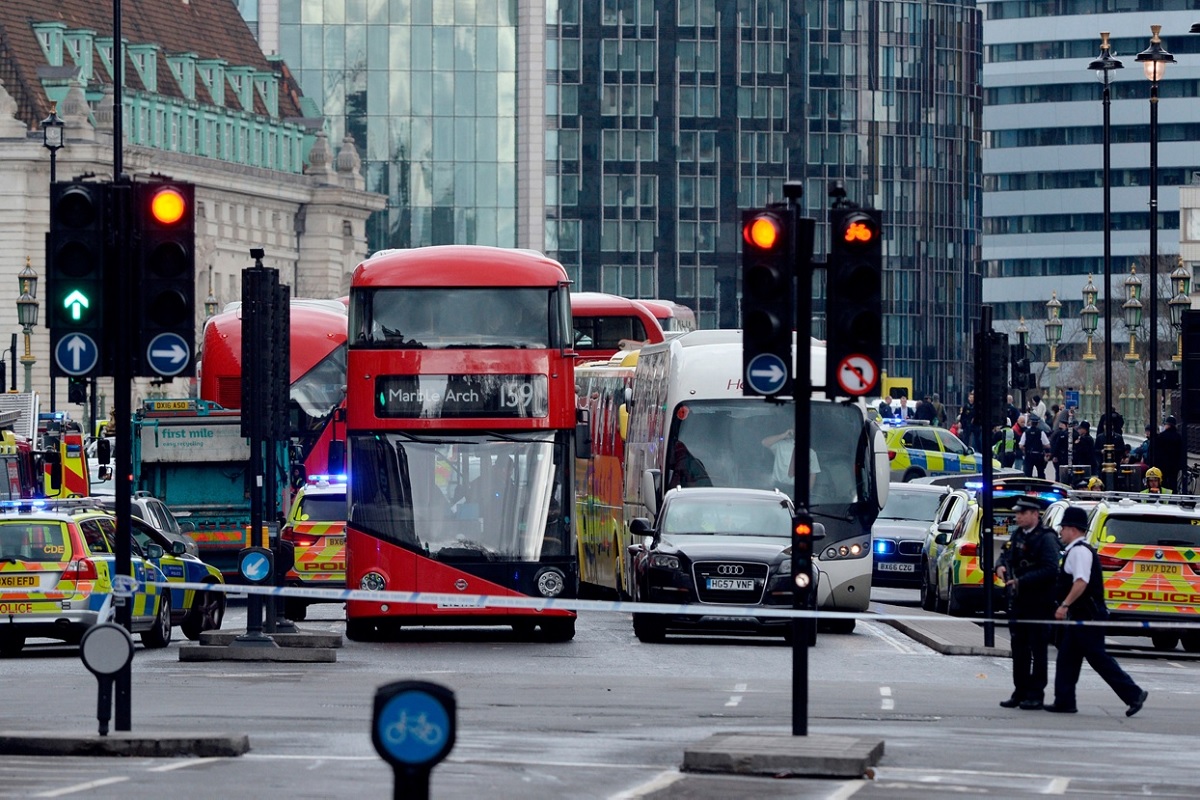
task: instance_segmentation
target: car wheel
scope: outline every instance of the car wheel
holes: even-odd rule
[[[542,633],[546,640],[550,642],[565,642],[573,639],[576,632],[576,617],[543,620],[539,623]]]
[[[1190,653],[1196,653],[1200,652],[1200,634],[1194,633],[1186,633],[1181,635],[1181,639],[1184,650]]]
[[[308,602],[302,599],[286,598],[284,602],[284,614],[287,619],[294,621],[302,621],[306,619],[307,615]]]
[[[911,468],[905,472],[902,479],[903,482],[908,482],[920,478],[925,477],[925,473],[919,469]]]
[[[24,634],[16,633],[4,633],[0,635],[0,658],[13,658],[20,654],[25,643],[25,638]]]
[[[149,649],[158,649],[167,647],[171,641],[172,635],[170,594],[166,591],[161,597],[158,614],[152,627],[139,635],[144,646]]]
[[[1151,639],[1154,649],[1162,651],[1174,651],[1179,643],[1180,638],[1178,634],[1170,633],[1159,633],[1151,635]]]
[[[635,636],[643,643],[662,643],[665,639],[665,628],[657,615],[634,613],[633,618],[633,628]]]
[[[197,593],[193,600],[192,608],[188,611],[180,626],[185,636],[190,640],[194,641],[199,639],[202,632],[212,630],[220,630],[226,609],[226,597],[223,592],[211,591],[203,591]]]
[[[961,617],[970,615],[971,611],[962,601],[959,593],[954,590],[951,586],[948,592],[948,597],[946,609],[949,616]]]
[[[922,609],[929,611],[934,611],[936,607],[936,590],[929,585],[928,566],[923,563],[921,567],[922,571],[920,586],[920,604]]]

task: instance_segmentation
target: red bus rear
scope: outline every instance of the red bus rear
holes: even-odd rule
[[[469,595],[576,597],[579,574],[571,524],[575,417],[568,278],[560,264],[532,252],[473,246],[441,246],[380,253],[357,266],[351,281],[347,401],[348,503],[346,569],[349,588],[461,595],[464,601],[433,605],[355,601],[347,604],[347,635],[354,640],[370,639],[408,625],[511,625],[522,635],[540,627],[545,638],[562,641],[574,636],[575,616],[571,611],[475,608]]]
[[[341,452],[344,440],[337,421],[345,397],[346,355],[346,310],[343,301],[297,298],[290,303],[290,437],[297,447],[307,472],[319,474],[342,471],[344,458]],[[242,404],[242,323],[240,303],[208,319],[204,329],[200,375],[200,397],[217,403],[227,409],[240,409]]]
[[[664,341],[663,330],[656,318],[641,302],[610,294],[587,292],[576,292],[571,295],[571,308],[574,332],[573,343],[576,351],[583,360],[607,359],[620,350],[636,349],[645,343],[655,343]]]
[[[695,313],[691,308],[670,300],[640,298],[636,301],[648,309],[658,322],[663,331],[668,333],[673,332],[686,333],[697,329]]]

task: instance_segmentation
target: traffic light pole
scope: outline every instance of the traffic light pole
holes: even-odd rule
[[[995,387],[989,377],[992,373],[997,355],[994,351],[992,336],[992,307],[985,304],[982,308],[980,327],[976,339],[976,382],[978,402],[975,407],[977,415],[981,413],[983,418],[976,421],[982,432],[981,442],[982,474],[983,488],[981,494],[982,534],[982,557],[984,569],[984,647],[993,647],[995,643],[995,628],[993,596],[993,588],[995,568],[993,555],[994,549],[994,528],[993,485],[994,471],[991,447],[992,430],[998,404],[1001,398],[993,397]]]

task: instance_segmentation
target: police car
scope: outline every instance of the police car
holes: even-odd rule
[[[1183,496],[1158,496],[1151,503],[1146,495],[1110,496],[1098,503],[1091,515],[1087,541],[1096,549],[1104,579],[1105,599],[1112,620],[1148,622],[1149,629],[1112,629],[1109,634],[1121,636],[1150,636],[1156,650],[1172,650],[1182,641],[1184,650],[1200,653],[1200,632],[1155,627],[1154,623],[1200,622],[1200,509],[1196,506],[1200,498]]]
[[[345,534],[347,513],[346,480],[345,475],[314,475],[298,490],[281,535],[284,540],[294,544],[294,564],[287,574],[287,585],[315,588],[345,588]],[[308,604],[319,601],[300,598],[287,598],[285,602],[285,615],[291,620],[302,620],[306,617]]]
[[[200,583],[216,585],[225,583],[221,571],[188,552],[184,541],[173,540],[152,525],[134,516],[131,521],[132,535],[144,552],[150,550],[149,545],[156,544],[164,551],[163,557],[153,560],[169,583]],[[221,591],[202,591],[171,588],[172,622],[180,628],[189,640],[199,640],[201,632],[221,629],[226,609],[226,594]]]
[[[111,610],[114,591],[116,520],[102,513],[76,513],[50,508],[36,500],[0,504],[0,656],[11,657],[19,654],[28,638],[43,637],[77,644],[87,628],[106,620]],[[164,556],[161,546],[151,543],[143,547],[133,540],[130,582],[133,631],[138,633],[147,648],[165,648],[172,639],[172,607],[170,594],[146,583],[166,580],[153,560]]]
[[[976,453],[947,429],[903,420],[883,420],[881,424],[887,445],[892,481],[910,481],[928,476],[964,473],[977,473],[982,471],[984,454]],[[998,469],[1001,464],[993,459],[993,465]]]

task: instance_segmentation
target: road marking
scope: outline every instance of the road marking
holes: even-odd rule
[[[33,795],[33,797],[44,797],[49,798],[58,797],[85,791],[117,783],[124,782],[129,780],[129,776],[114,776],[103,778],[54,790],[47,791]]]
[[[1070,782],[1069,778],[1057,777],[1052,780],[1046,789],[1041,794],[1054,795],[1063,795],[1065,794]]]
[[[735,707],[740,703],[743,698],[743,694],[733,694],[725,704],[726,707]],[[747,684],[736,684],[734,688],[734,692],[741,693],[745,692],[747,688]]]
[[[224,757],[202,757],[188,759],[150,768],[147,770],[151,772],[167,772],[199,765],[217,761],[223,761]]]
[[[899,652],[907,655],[921,652],[919,648],[913,644],[911,640],[896,634],[890,626],[879,625],[869,622],[862,622],[860,626],[868,633],[882,640]]]
[[[684,775],[676,769],[663,772],[646,782],[630,789],[611,796],[610,800],[634,800],[652,793],[669,786],[682,779]]]
[[[1171,666],[1181,669],[1185,669],[1184,665],[1178,662],[1169,661],[1165,663],[1167,663]]]
[[[881,710],[894,710],[895,706],[895,702],[892,696],[891,688],[887,686],[881,686],[879,691],[881,695]]]
[[[827,800],[848,800],[866,785],[869,781],[860,779],[847,782],[843,784],[830,795],[828,796]]]

